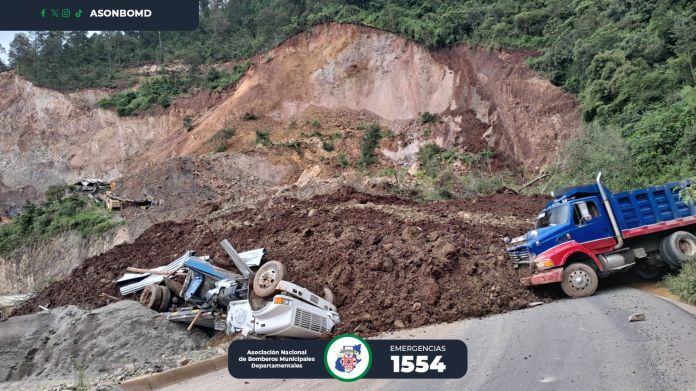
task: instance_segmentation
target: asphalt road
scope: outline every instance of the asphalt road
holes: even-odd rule
[[[379,338],[459,338],[467,343],[469,350],[469,370],[463,378],[454,380],[380,380],[364,379],[354,383],[340,383],[335,380],[235,380],[225,371],[219,371],[166,388],[172,390],[218,391],[222,390],[313,389],[372,390],[570,390],[696,390],[696,316],[666,300],[638,290],[624,287],[604,290],[589,298],[560,300],[547,305],[480,319],[473,319],[384,335]],[[646,321],[628,323],[629,316],[639,312],[646,314]]]

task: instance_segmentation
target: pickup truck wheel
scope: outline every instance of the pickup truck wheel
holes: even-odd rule
[[[284,265],[277,261],[269,261],[260,267],[254,277],[253,286],[254,293],[260,297],[265,298],[274,294],[278,284],[281,280],[287,279],[288,274]]]
[[[663,239],[660,246],[661,254],[667,263],[671,266],[678,267],[686,261],[690,259],[696,258],[696,237],[688,232],[682,231],[677,231]]]
[[[561,283],[562,290],[569,296],[575,298],[590,296],[595,292],[598,286],[598,278],[596,273],[593,268],[583,263],[573,263],[566,267],[563,272],[563,279]]]
[[[170,302],[171,298],[171,294],[170,289],[166,286],[162,286],[160,285],[158,286],[162,293],[162,295],[158,309],[159,312],[166,312],[169,307]]]
[[[154,310],[158,311],[161,303],[162,295],[162,291],[158,285],[147,285],[141,294],[140,299],[140,303],[146,307]]]

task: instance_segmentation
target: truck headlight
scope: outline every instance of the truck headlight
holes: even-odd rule
[[[544,259],[537,261],[535,261],[535,265],[537,270],[543,270],[551,268],[554,266],[554,262],[550,259],[546,258],[548,259]]]

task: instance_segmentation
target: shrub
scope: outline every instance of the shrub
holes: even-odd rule
[[[216,146],[215,151],[217,153],[221,153],[227,151],[228,147],[226,143],[221,143]]]
[[[366,168],[370,166],[376,162],[375,150],[377,147],[381,138],[380,126],[376,124],[370,124],[365,131],[361,144],[361,154],[359,164],[361,167]]]
[[[350,164],[350,162],[348,160],[344,151],[340,151],[337,157],[337,166],[344,168],[348,167]]]
[[[423,125],[427,124],[436,123],[438,119],[438,115],[428,112],[422,112],[424,113],[420,113],[420,123]]]
[[[292,141],[280,143],[275,145],[288,148],[295,150],[298,154],[302,154],[301,146],[301,142],[297,140]]]
[[[187,132],[192,130],[193,128],[193,120],[191,115],[185,115],[183,118],[183,125]]]
[[[321,128],[321,124],[319,120],[317,119],[313,119],[310,123],[311,127],[315,129],[319,129]]]
[[[326,140],[322,142],[322,146],[325,151],[330,152],[334,150],[335,149],[334,144],[330,141],[326,141]]]
[[[382,169],[378,172],[378,176],[381,177],[391,177],[395,176],[395,172],[394,168],[391,167],[387,167]]]
[[[696,304],[696,260],[691,260],[684,263],[679,274],[671,276],[665,276],[661,284],[671,291],[676,294],[689,303]]]
[[[421,169],[427,176],[431,177],[435,177],[438,173],[441,163],[441,154],[443,151],[439,146],[433,143],[425,145],[421,147],[418,153],[418,161]]]
[[[242,117],[243,120],[248,121],[253,121],[258,120],[258,116],[256,114],[248,112],[246,112]]]
[[[270,135],[268,131],[266,131],[256,130],[256,144],[260,144],[266,146],[272,146],[273,144],[270,138]]]

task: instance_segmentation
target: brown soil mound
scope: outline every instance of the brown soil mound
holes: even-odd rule
[[[512,216],[531,210],[535,212],[544,204],[544,199],[501,194],[469,201],[422,204],[389,196],[374,196],[343,189],[337,193],[304,201],[286,199],[269,208],[248,209],[225,216],[212,225],[193,221],[178,223],[167,222],[150,227],[135,243],[121,245],[102,255],[89,259],[63,280],[53,283],[14,314],[33,313],[41,305],[53,307],[74,304],[90,307],[106,305],[99,292],[117,295],[117,287],[111,282],[122,274],[127,266],[152,267],[168,263],[189,248],[212,256],[217,265],[230,268],[231,264],[217,243],[226,237],[241,251],[259,247],[268,248],[267,259],[279,260],[287,266],[292,280],[319,293],[324,285],[334,289],[342,321],[339,331],[355,331],[368,335],[402,326],[411,327],[506,311],[523,307],[530,301],[539,300],[538,294],[518,284],[519,275],[504,257],[500,237],[507,232],[524,231],[529,222]],[[479,212],[492,209],[496,215]]]

